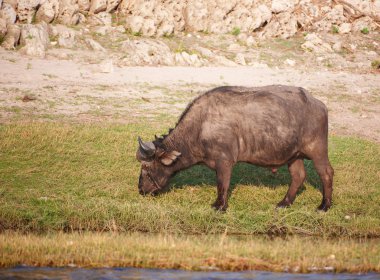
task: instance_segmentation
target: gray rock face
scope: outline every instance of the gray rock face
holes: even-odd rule
[[[21,29],[20,44],[24,46],[20,50],[20,52],[27,55],[41,57],[45,57],[45,52],[50,42],[48,32],[48,28],[46,23],[41,23],[36,25],[28,24],[24,24]]]

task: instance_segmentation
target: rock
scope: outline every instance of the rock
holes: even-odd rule
[[[237,55],[236,53],[235,62],[238,64],[242,65],[246,65],[245,57],[244,54],[240,53],[238,53]]]
[[[19,26],[14,24],[12,24],[7,26],[7,32],[4,38],[2,45],[3,48],[7,50],[14,50],[19,41],[20,37],[21,30]]]
[[[174,65],[174,56],[169,47],[165,44],[157,40],[149,39],[145,38],[141,38],[138,40],[127,40],[122,43],[121,49],[127,53],[127,58],[123,59],[123,64],[126,65]]]
[[[146,36],[151,36],[155,35],[157,29],[155,23],[153,19],[146,19],[145,18],[144,23],[141,29],[142,34]]]
[[[342,49],[342,44],[339,40],[338,42],[335,42],[332,47],[332,49],[336,52],[340,52]]]
[[[73,48],[75,44],[75,39],[76,35],[74,30],[70,29],[65,26],[61,25],[59,25],[58,27],[57,25],[58,41],[58,45],[65,48]]]
[[[183,52],[177,53],[175,55],[175,61],[177,65],[190,66],[194,66],[198,67],[203,65],[202,61],[200,59],[197,54],[190,54],[184,51]]]
[[[290,66],[295,66],[296,62],[295,61],[290,59],[286,59],[285,61],[285,65],[286,64]]]
[[[272,0],[271,11],[274,13],[288,12],[287,11],[291,12],[293,11],[295,6],[298,2],[297,0]]]
[[[14,24],[16,20],[17,15],[15,10],[11,5],[7,3],[3,3],[2,7],[0,11],[0,18],[2,18],[6,20],[7,24]]]
[[[24,46],[19,51],[27,55],[41,57],[41,58],[45,57],[45,52],[48,47],[50,42],[49,37],[47,23],[42,23],[33,25],[31,24],[24,24],[21,29],[20,44]]]
[[[74,25],[78,23],[80,16],[78,15],[79,11],[79,6],[76,2],[76,0],[59,0],[59,10],[57,20],[61,23],[65,25]]]
[[[342,23],[339,27],[339,33],[344,34],[350,33],[351,31],[352,25],[349,23]]]
[[[112,16],[110,13],[104,12],[99,12],[98,14],[94,14],[89,16],[88,19],[88,24],[93,25],[100,25],[111,26],[112,24]]]
[[[168,22],[164,22],[158,27],[156,35],[159,36],[168,36],[174,33],[175,25]]]
[[[367,16],[363,17],[362,17],[354,21],[352,27],[353,32],[357,32],[357,33],[361,32],[365,27],[366,29],[367,27],[368,31],[372,31],[376,29],[377,27],[376,23],[373,20],[373,19]]]
[[[7,32],[7,23],[5,19],[1,18],[0,19],[0,38],[3,38]]]
[[[332,50],[331,46],[327,43],[323,41],[317,35],[313,33],[309,33],[305,38],[306,42],[303,44],[301,46],[302,49],[310,51],[317,53],[321,53],[332,52]]]
[[[107,0],[92,0],[91,2],[90,9],[90,13],[94,13],[95,14],[101,12],[106,11],[107,7]]]
[[[91,6],[90,0],[78,0],[77,4],[78,4],[79,11],[82,12],[86,12],[90,10],[90,6]]]
[[[252,30],[253,31],[257,29],[270,22],[270,21],[272,17],[272,13],[266,5],[260,5],[260,6],[254,9],[253,8],[252,15],[253,20],[251,28]]]
[[[121,33],[125,33],[126,31],[127,30],[123,27],[125,26],[119,25],[115,27],[115,31]]]
[[[98,26],[93,29],[93,31],[97,34],[104,36],[108,34],[113,31],[113,28],[110,26]]]
[[[112,12],[117,8],[121,1],[122,0],[107,0],[107,4],[106,11],[108,12]]]
[[[251,36],[249,36],[246,41],[246,45],[249,47],[251,47],[255,45],[257,45],[257,43],[255,39]]]
[[[334,8],[329,11],[324,15],[322,20],[319,21],[314,24],[317,30],[322,31],[330,31],[333,24],[334,25],[340,25],[346,21],[346,19],[344,15],[344,9],[342,5],[335,5]]]
[[[40,4],[41,0],[18,0],[17,11],[18,21],[23,22],[32,23],[33,20],[37,10],[37,8]]]
[[[114,71],[113,61],[109,59],[102,61],[99,65],[100,72],[103,73],[113,73]]]
[[[236,52],[240,51],[244,51],[245,49],[244,47],[236,43],[232,43],[234,44],[230,44],[227,49],[229,51]]]
[[[125,27],[126,29],[131,31],[132,34],[137,34],[141,32],[142,27],[144,23],[144,21],[143,17],[139,16],[131,16],[126,18],[126,23]]]
[[[58,0],[48,0],[44,2],[38,10],[36,14],[36,21],[39,22],[43,21],[47,23],[51,23],[55,18],[58,14],[59,10],[59,4]]]
[[[215,54],[210,50],[206,48],[198,46],[195,46],[195,50],[199,52],[203,57],[208,57],[210,58],[215,56]]]
[[[189,32],[191,32],[196,31],[194,32],[203,31],[208,31],[208,27],[209,13],[207,8],[207,4],[206,6],[203,1],[199,0],[193,0],[195,1],[190,1],[187,5],[184,12],[185,24],[185,30]],[[216,30],[210,30],[212,32]]]
[[[99,51],[106,52],[105,48],[101,46],[101,44],[92,39],[86,39],[85,41],[90,48],[95,51]]]
[[[235,61],[230,60],[223,56],[219,55],[218,55],[214,57],[213,62],[214,62],[218,65],[227,66],[232,67],[237,66],[237,63],[233,62]]]
[[[293,14],[288,12],[284,12],[282,13],[277,15],[276,19],[272,19],[272,20],[265,28],[262,34],[265,37],[280,37],[284,39],[291,37],[296,34],[297,30],[297,21]]]

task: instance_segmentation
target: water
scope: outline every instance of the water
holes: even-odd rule
[[[300,280],[353,280],[357,279],[364,280],[376,280],[380,279],[380,274],[373,273],[365,274],[300,274],[278,273],[259,271],[227,272],[199,272],[179,270],[157,269],[120,268],[103,268],[95,269],[73,268],[17,267],[8,269],[0,269],[0,279],[21,279],[70,280],[75,280],[100,279],[104,280],[123,279],[133,280],[146,279],[171,280],[171,279],[192,280],[217,280],[221,279],[234,280],[246,279],[265,280],[274,280],[278,279],[285,280],[291,279]]]

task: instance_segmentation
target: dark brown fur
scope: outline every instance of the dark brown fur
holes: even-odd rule
[[[331,207],[332,195],[333,169],[329,163],[327,139],[328,129],[328,116],[326,107],[323,103],[313,97],[303,88],[279,85],[271,86],[250,88],[240,87],[219,87],[205,93],[194,100],[185,110],[174,129],[167,135],[154,141],[155,152],[154,156],[147,159],[144,155],[144,150],[140,147],[137,153],[137,157],[142,163],[142,169],[139,182],[140,193],[157,193],[166,186],[170,178],[174,173],[196,164],[204,164],[216,171],[218,196],[213,206],[219,210],[227,210],[227,193],[230,183],[232,168],[236,162],[246,162],[261,166],[275,168],[287,163],[292,179],[288,192],[282,201],[278,203],[277,207],[285,207],[291,205],[295,198],[297,191],[302,184],[306,175],[303,159],[311,159],[323,183],[323,200],[318,209],[326,211]]]

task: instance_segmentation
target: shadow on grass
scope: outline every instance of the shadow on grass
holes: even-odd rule
[[[282,166],[276,173],[272,173],[270,169],[256,166],[251,164],[243,163],[239,163],[235,165],[232,176],[229,192],[232,192],[237,185],[245,185],[264,186],[270,188],[275,188],[281,185],[291,184],[291,177],[286,166]],[[188,186],[196,186],[209,185],[216,186],[216,172],[203,165],[197,165],[178,173],[171,179],[168,191],[174,188],[182,188]],[[319,190],[321,186],[319,177],[311,161],[305,159],[305,169],[307,173],[306,181],[313,187]],[[305,188],[301,187],[298,193],[302,193]]]

